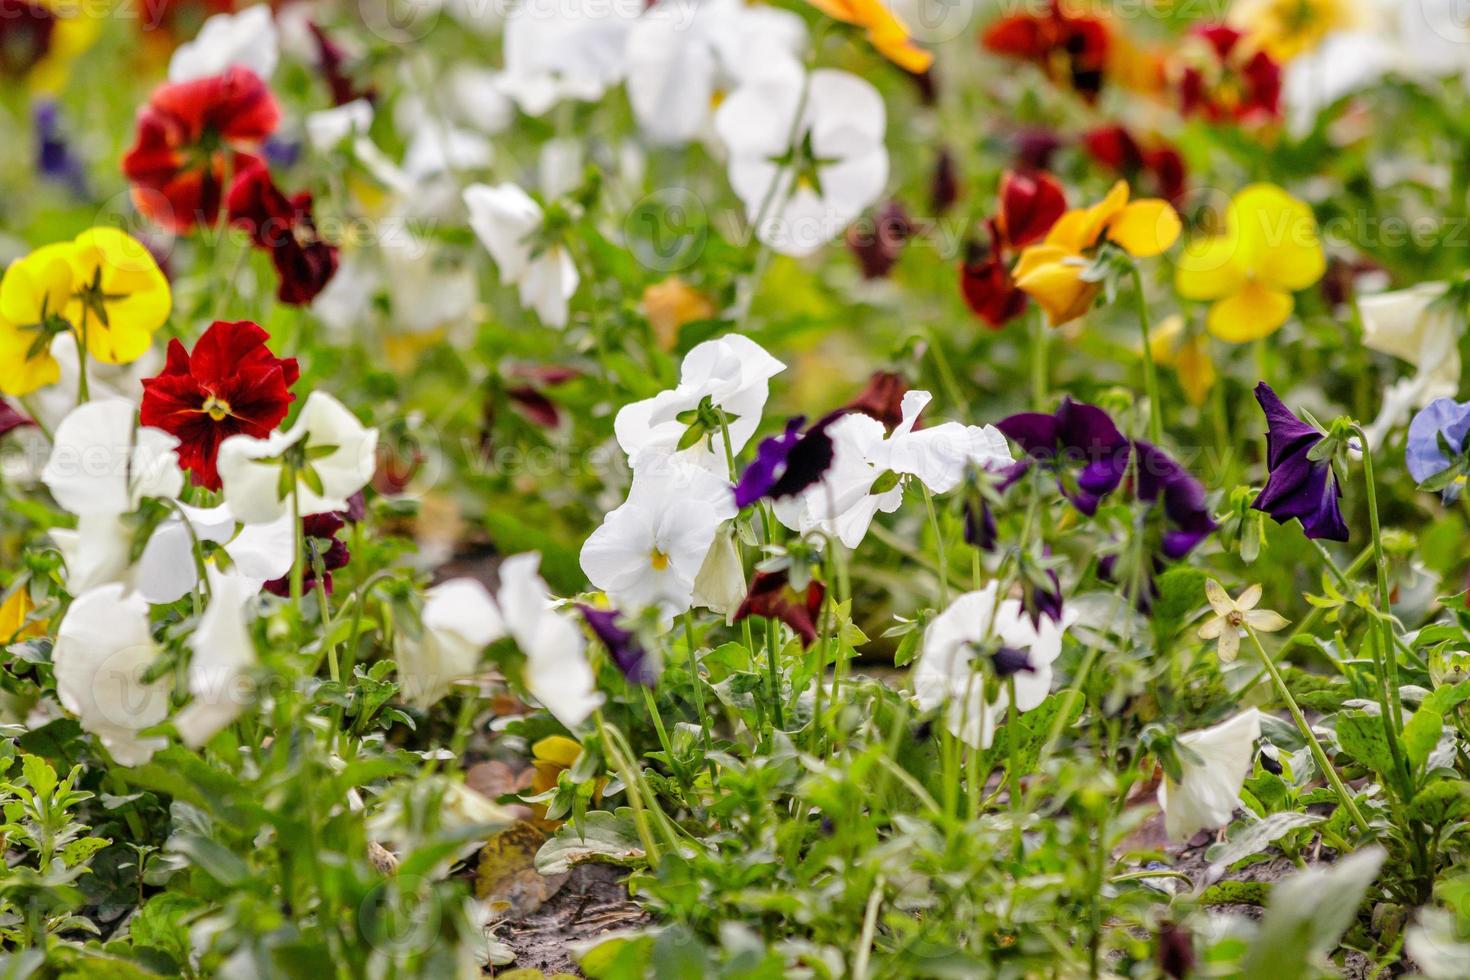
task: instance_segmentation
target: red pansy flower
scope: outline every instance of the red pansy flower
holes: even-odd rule
[[[248,231],[255,246],[270,251],[278,276],[278,298],[289,305],[304,305],[311,302],[325,287],[338,267],[338,248],[325,242],[318,235],[312,213],[312,196],[305,191],[288,199],[275,185],[264,164],[255,163],[242,170],[230,188],[226,207],[232,223]]]
[[[1181,110],[1185,115],[1198,114],[1213,122],[1232,120],[1247,122],[1279,119],[1282,84],[1282,67],[1265,52],[1242,43],[1243,33],[1231,27],[1218,23],[1197,28],[1191,42],[1183,46],[1181,53],[1182,68],[1178,74],[1177,84]]]
[[[971,310],[993,328],[1000,328],[1023,312],[1028,302],[1027,294],[1016,287],[1011,276],[1009,265],[996,250],[986,248],[978,243],[971,243],[969,253],[960,268],[960,287],[962,296]]]
[[[30,418],[16,409],[6,400],[0,398],[0,438],[18,428],[35,425]]]
[[[1146,145],[1142,144],[1122,125],[1097,128],[1083,135],[1083,145],[1090,156],[1105,167],[1128,180],[1130,184],[1147,188],[1160,197],[1175,203],[1182,198],[1186,189],[1186,169],[1181,155],[1170,143],[1155,137]]]
[[[878,421],[890,430],[899,424],[902,419],[902,399],[910,388],[904,376],[895,372],[881,370],[872,374],[863,390],[843,407],[844,411],[861,413]]]
[[[971,241],[959,273],[961,294],[972,311],[993,328],[1000,328],[1023,312],[1028,302],[1027,294],[1016,287],[1011,274],[1011,262],[1023,247],[1043,240],[1067,208],[1064,189],[1049,173],[1038,170],[1022,174],[1007,171],[1001,178],[997,216],[986,223],[989,245]]]
[[[264,81],[244,67],[233,66],[220,75],[159,86],[139,113],[136,142],[123,158],[123,173],[132,184],[133,201],[143,215],[173,231],[186,232],[199,224],[214,224],[222,205],[229,173],[252,159],[258,144],[275,130],[280,120],[280,108]]]
[[[984,31],[981,40],[983,47],[993,52],[1034,63],[1056,82],[1068,84],[1089,103],[1097,98],[1104,80],[1109,44],[1109,30],[1101,19],[1084,15],[1073,15],[1064,10],[1060,0],[1055,0],[1043,15],[1020,14],[1000,19]]]
[[[188,352],[176,338],[170,342],[164,372],[143,382],[144,394],[140,411],[141,424],[165,430],[180,439],[178,453],[181,466],[190,470],[196,483],[211,490],[221,487],[215,460],[222,440],[240,433],[263,439],[284,419],[294,395],[288,390],[300,376],[296,359],[277,359],[266,346],[268,334],[256,323],[215,321]]]
[[[346,566],[350,559],[350,552],[346,544],[335,536],[346,524],[342,513],[328,512],[304,516],[302,520],[304,554],[303,559],[303,593],[313,592],[317,583],[317,564],[322,566],[321,584],[325,593],[329,595],[333,592],[333,571]],[[264,583],[264,590],[282,597],[290,597],[290,574]]]
[[[1002,177],[999,193],[1000,205],[997,228],[1007,248],[1018,250],[1044,238],[1054,224],[1067,209],[1064,188],[1049,174],[1040,171],[1030,174],[1005,173]]]
[[[800,638],[804,647],[815,641],[817,634],[816,623],[825,595],[824,586],[813,578],[802,593],[790,586],[787,569],[774,572],[758,572],[752,581],[748,594],[735,614],[733,621],[738,622],[752,615],[778,620],[790,627]]]

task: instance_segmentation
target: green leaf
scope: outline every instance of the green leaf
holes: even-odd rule
[[[613,813],[598,811],[588,813],[580,831],[568,824],[560,828],[556,836],[546,842],[536,854],[536,869],[543,875],[558,874],[569,870],[572,866],[589,861],[597,861],[625,866],[640,864],[645,856],[642,845],[634,827],[631,809],[624,807]]]
[[[1285,811],[1271,814],[1258,822],[1242,827],[1225,842],[1206,849],[1205,858],[1213,864],[1227,867],[1242,859],[1258,853],[1291,832],[1320,823],[1323,818],[1317,815],[1294,811]]]
[[[22,759],[22,772],[27,784],[32,788],[38,798],[49,799],[54,793],[57,783],[56,773],[46,761],[38,756],[32,755],[25,755]]]
[[[1361,711],[1345,711],[1337,714],[1336,725],[1338,740],[1344,752],[1359,762],[1381,775],[1391,775],[1393,771],[1393,762],[1381,716]]]
[[[1444,716],[1430,704],[1425,702],[1410,718],[1405,724],[1401,736],[1401,741],[1411,770],[1416,772],[1425,765],[1430,754],[1438,743],[1443,730]]]
[[[1375,879],[1387,854],[1381,847],[1373,846],[1344,857],[1331,866],[1320,866],[1301,871],[1276,883],[1266,912],[1241,974],[1244,980],[1269,980],[1310,975],[1313,963],[1334,948],[1353,921],[1370,884]]]
[[[197,867],[226,887],[241,884],[250,876],[249,868],[242,859],[215,841],[196,834],[177,833],[168,840],[166,850],[184,855]]]

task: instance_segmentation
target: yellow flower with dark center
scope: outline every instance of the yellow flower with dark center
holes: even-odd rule
[[[115,228],[97,227],[82,233],[72,243],[69,258],[72,269],[73,294],[65,315],[86,345],[89,356],[109,364],[131,363],[150,348],[153,333],[166,322],[171,310],[171,292],[167,280],[144,244]]]
[[[1248,186],[1234,196],[1228,208],[1223,232],[1193,239],[1180,256],[1176,272],[1176,290],[1186,299],[1212,301],[1206,323],[1211,333],[1223,340],[1239,343],[1271,335],[1289,318],[1294,306],[1293,292],[1315,283],[1323,274],[1326,264],[1316,222],[1309,207],[1274,185],[1261,183]]]
[[[836,20],[862,28],[877,51],[896,65],[910,72],[919,74],[928,70],[933,61],[933,54],[915,43],[906,25],[880,0],[808,0],[811,5]]]
[[[1167,250],[1179,237],[1182,223],[1170,203],[1160,199],[1129,200],[1128,183],[1119,180],[1101,202],[1089,208],[1068,210],[1052,227],[1044,240],[1023,250],[1013,273],[1016,286],[1031,296],[1046,310],[1050,323],[1055,327],[1080,317],[1089,309],[1102,286],[1082,278],[1098,248],[1109,242],[1135,258],[1153,257]]]

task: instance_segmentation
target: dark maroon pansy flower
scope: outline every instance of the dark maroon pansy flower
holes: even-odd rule
[[[897,262],[904,245],[915,229],[900,202],[890,201],[875,214],[871,222],[858,222],[849,227],[845,240],[848,248],[857,259],[863,278],[870,280],[886,277]]]
[[[1180,201],[1186,190],[1186,168],[1182,157],[1175,147],[1160,138],[1154,137],[1145,145],[1123,126],[1114,125],[1095,129],[1083,134],[1082,143],[1089,156],[1113,173],[1123,177],[1132,184],[1146,187],[1153,193],[1172,202]]]
[[[1017,133],[1014,138],[1015,156],[1016,164],[1023,172],[1034,170],[1050,170],[1053,156],[1063,144],[1062,139],[1054,132],[1048,129],[1032,128]]]
[[[655,663],[632,631],[618,625],[620,613],[615,610],[602,610],[586,605],[578,605],[579,611],[595,636],[607,649],[612,660],[629,682],[651,688],[657,681],[659,672]]]
[[[1020,173],[1008,171],[1002,175],[999,191],[999,214],[996,227],[1001,240],[1008,249],[1017,250],[1043,239],[1055,223],[1066,212],[1067,204],[1064,188],[1052,175],[1043,171]]]
[[[1252,122],[1270,121],[1279,117],[1282,86],[1282,67],[1264,51],[1246,42],[1243,32],[1222,23],[1197,27],[1193,32],[1198,41],[1181,46],[1181,60],[1184,66],[1178,77],[1178,92],[1181,112],[1185,115],[1199,115],[1213,122],[1231,121]]]
[[[1255,387],[1255,395],[1267,419],[1268,481],[1251,506],[1283,524],[1294,518],[1299,520],[1307,538],[1348,541],[1349,533],[1341,513],[1339,502],[1342,492],[1333,472],[1330,459],[1312,460],[1310,452],[1324,438],[1324,434],[1292,413],[1263,380]]]
[[[18,428],[35,424],[31,419],[16,409],[6,400],[0,398],[0,438]]]
[[[942,147],[939,152],[931,178],[930,191],[931,206],[936,216],[943,215],[956,203],[960,194],[960,179],[956,162],[952,152],[946,147]]]
[[[348,69],[348,56],[342,47],[332,40],[316,22],[308,21],[308,27],[316,46],[318,64],[331,92],[333,105],[340,106],[358,99],[376,100],[376,93],[370,88],[359,88],[351,78]]]
[[[833,461],[833,443],[826,430],[844,411],[840,410],[825,417],[802,433],[805,417],[797,415],[789,421],[783,433],[762,440],[757,449],[756,459],[745,470],[734,488],[736,507],[744,508],[763,498],[780,499],[798,494],[822,479]]]
[[[329,512],[311,515],[302,518],[303,541],[305,549],[303,559],[303,592],[312,592],[317,586],[317,565],[321,566],[321,586],[329,596],[333,590],[332,572],[347,565],[350,559],[350,552],[346,544],[336,537],[346,524],[342,514]],[[290,578],[289,574],[264,584],[265,590],[277,596],[290,597]]]
[[[888,371],[879,371],[871,375],[865,388],[845,406],[845,410],[860,413],[875,419],[891,430],[902,420],[902,399],[909,389],[906,379],[899,373]]]
[[[57,19],[56,14],[40,3],[32,3],[25,0],[0,0],[0,77],[11,79],[22,78],[40,63],[50,49]]]
[[[815,579],[809,582],[804,594],[791,587],[787,569],[772,572],[758,572],[753,579],[747,596],[737,611],[732,622],[738,622],[752,615],[782,621],[801,639],[803,646],[809,646],[817,637],[816,621],[825,595],[825,588]]]
[[[544,389],[557,387],[581,376],[581,372],[574,368],[554,365],[516,364],[505,370],[505,377],[508,383],[505,393],[510,405],[524,417],[538,426],[549,429],[559,428],[561,421],[561,414],[554,401],[545,393]]]
[[[230,188],[227,205],[231,223],[247,231],[254,245],[269,252],[278,275],[277,295],[281,302],[293,305],[307,305],[324,289],[337,270],[338,249],[319,238],[313,216],[311,195],[304,192],[288,198],[277,188],[267,168],[260,163],[243,169]]]

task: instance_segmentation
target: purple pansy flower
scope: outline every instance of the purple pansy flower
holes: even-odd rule
[[[1031,412],[1012,415],[998,422],[998,428],[1023,449],[1027,457],[1008,470],[1003,484],[1011,484],[1037,462],[1059,468],[1066,464],[1082,464],[1077,474],[1075,490],[1064,490],[1074,505],[1088,516],[1094,514],[1101,498],[1117,488],[1127,471],[1130,452],[1129,442],[1102,408],[1064,398],[1054,414]]]
[[[758,446],[756,458],[744,471],[734,489],[736,506],[743,508],[763,498],[781,499],[800,493],[820,480],[833,460],[833,445],[826,428],[843,413],[839,411],[824,417],[803,433],[804,416],[792,417],[782,434],[764,439]]]
[[[73,152],[62,131],[58,107],[55,102],[47,100],[37,103],[34,112],[34,122],[37,141],[37,151],[36,164],[38,172],[42,177],[66,185],[76,196],[84,196],[87,191],[85,176],[81,163]]]
[[[1440,398],[1433,401],[1414,416],[1408,428],[1406,455],[1406,467],[1417,483],[1422,484],[1451,467],[1455,461],[1442,449],[1440,436],[1457,455],[1464,452],[1467,432],[1470,432],[1470,402],[1461,403],[1449,398]],[[1458,480],[1446,484],[1441,492],[1448,503],[1458,497],[1462,485]]]
[[[1252,508],[1266,513],[1276,522],[1284,524],[1294,518],[1299,520],[1307,537],[1346,541],[1349,535],[1338,504],[1342,491],[1333,472],[1331,459],[1312,460],[1308,454],[1325,438],[1324,433],[1300,419],[1287,408],[1264,380],[1255,387],[1255,395],[1266,416],[1268,426],[1267,445],[1269,476],[1265,487],[1252,504]]]
[[[1143,440],[1134,440],[1135,450],[1138,454],[1136,495],[1139,499],[1149,503],[1161,500],[1165,514],[1172,526],[1163,536],[1162,551],[1167,558],[1176,560],[1185,556],[1218,527],[1206,505],[1206,492],[1204,486],[1175,460],[1157,447]]]
[[[579,610],[592,632],[607,649],[613,661],[629,682],[651,688],[657,681],[658,671],[655,663],[632,631],[618,625],[619,613],[615,610],[602,610],[586,605],[578,605]]]

